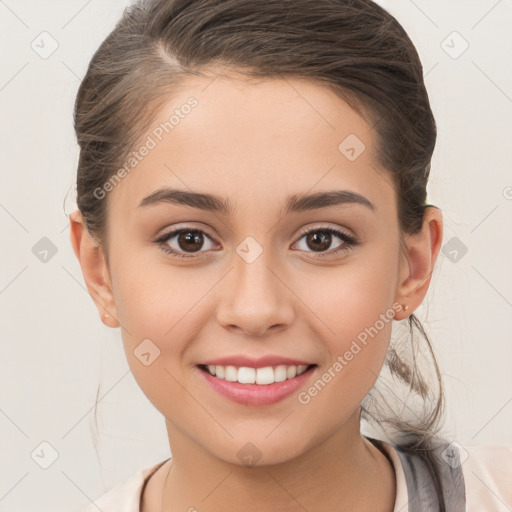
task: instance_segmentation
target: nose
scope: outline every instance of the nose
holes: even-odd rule
[[[292,323],[294,314],[292,300],[293,294],[288,284],[276,267],[267,258],[264,251],[256,260],[250,263],[239,257],[235,257],[234,266],[225,278],[219,289],[219,299],[217,309],[217,319],[220,325],[233,332],[239,331],[249,335],[261,337],[269,330],[278,331],[284,330]]]

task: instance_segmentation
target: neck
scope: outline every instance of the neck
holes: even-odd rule
[[[359,412],[357,416],[357,429],[341,428],[326,439],[291,460],[271,465],[247,467],[224,461],[207,452],[187,436],[167,425],[171,446],[172,462],[162,489],[163,510],[185,510],[207,512],[222,510],[253,511],[257,502],[259,511],[279,510],[285,512],[301,510],[350,510],[354,512],[372,510],[393,511],[395,499],[395,476],[391,464],[383,454],[359,433]]]

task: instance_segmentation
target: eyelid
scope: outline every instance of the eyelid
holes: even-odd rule
[[[317,252],[313,251],[304,251],[309,254],[308,258],[315,259],[320,261],[326,259],[333,258],[342,254],[353,250],[360,243],[356,236],[349,233],[344,228],[336,227],[324,224],[319,226],[310,226],[301,230],[300,234],[297,240],[293,245],[299,243],[303,237],[313,232],[327,232],[341,240],[342,242],[340,247],[326,251]]]
[[[304,236],[312,232],[327,232],[339,238],[342,242],[341,248],[315,253],[315,251],[304,251],[313,254],[313,259],[321,259],[335,256],[342,252],[346,252],[354,248],[359,242],[356,236],[350,233],[344,228],[327,224],[322,224],[315,226],[309,226],[301,229],[295,241],[292,245],[296,245]],[[195,259],[210,256],[210,251],[200,251],[193,253],[188,253],[171,248],[166,244],[174,237],[183,232],[192,231],[196,231],[204,235],[213,242],[216,243],[215,237],[211,236],[206,229],[195,227],[192,224],[176,225],[161,235],[154,241],[159,247],[164,252],[178,258],[191,259]]]
[[[189,259],[201,257],[209,251],[201,251],[194,253],[189,253],[178,251],[168,246],[168,242],[180,233],[189,231],[191,232],[196,231],[204,235],[214,243],[217,243],[214,237],[210,235],[206,229],[197,227],[190,224],[186,224],[182,225],[176,225],[166,231],[155,239],[154,242],[158,247],[166,253],[180,258]]]
[[[158,242],[166,239],[172,234],[185,230],[193,231],[197,231],[203,233],[208,236],[211,240],[215,240],[215,238],[204,225],[196,226],[192,223],[183,222],[174,225],[171,227],[165,228],[161,234],[156,236],[153,242]]]
[[[349,230],[340,226],[335,225],[331,225],[328,223],[322,223],[324,224],[309,226],[301,229],[299,233],[299,238],[308,233],[312,231],[321,231],[332,230],[340,233],[351,239],[355,242],[357,241],[357,237]]]

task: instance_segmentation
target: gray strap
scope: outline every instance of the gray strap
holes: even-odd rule
[[[402,451],[399,446],[395,447],[401,460],[405,475],[409,499],[408,512],[465,512],[466,503],[465,494],[465,485],[460,460],[459,450],[456,445],[442,441],[433,451],[436,467],[432,469],[438,472],[444,496],[444,508],[440,503],[436,490],[433,477],[426,462],[418,452]]]

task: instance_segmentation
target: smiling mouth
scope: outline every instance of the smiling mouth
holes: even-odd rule
[[[201,364],[197,366],[203,371],[216,378],[230,382],[237,382],[241,384],[255,384],[264,386],[293,379],[299,376],[317,366],[316,364],[304,365],[280,365],[257,368],[249,367],[238,367],[230,365],[223,366],[219,365],[207,365]]]

